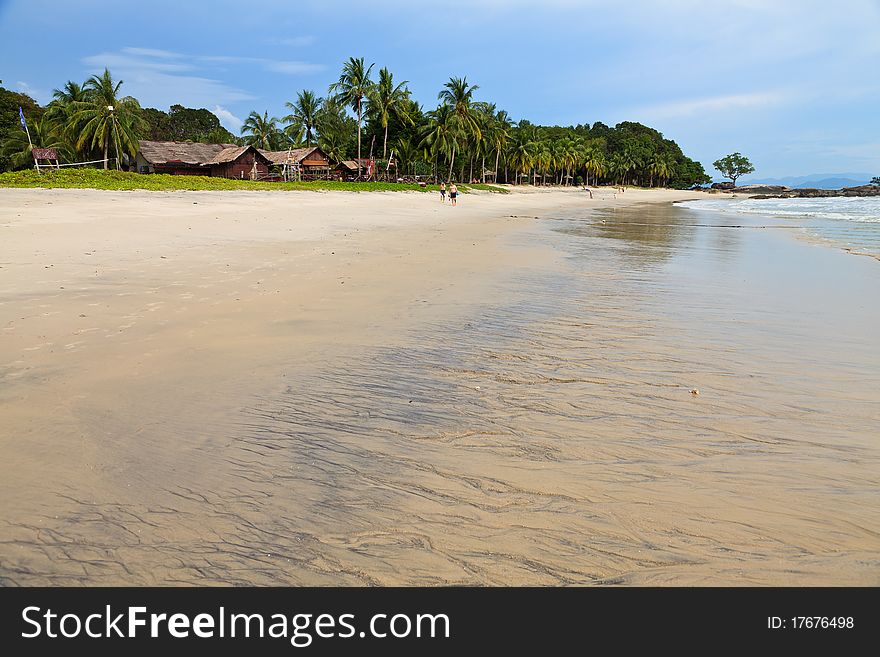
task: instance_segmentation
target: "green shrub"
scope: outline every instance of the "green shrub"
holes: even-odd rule
[[[34,170],[0,173],[0,187],[17,188],[69,188],[115,190],[187,191],[220,190],[261,190],[274,191],[315,190],[368,192],[375,191],[438,191],[438,186],[388,182],[349,182],[327,181],[291,182],[262,182],[198,176],[159,174],[144,174],[89,168],[69,168],[58,170],[45,170],[39,173]],[[488,185],[470,185],[475,189],[506,193],[506,190]],[[469,186],[459,186],[461,192],[467,192]]]

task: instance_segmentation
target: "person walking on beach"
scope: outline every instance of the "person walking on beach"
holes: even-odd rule
[[[445,203],[446,197],[446,185],[445,181],[442,181],[440,185],[440,189],[441,203]]]
[[[457,197],[458,193],[457,186],[453,183],[452,183],[449,190],[450,194],[451,204],[455,207],[457,204]]]

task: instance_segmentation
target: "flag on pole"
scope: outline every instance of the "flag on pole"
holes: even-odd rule
[[[27,131],[27,126],[25,118],[21,106],[19,106],[19,110],[20,120],[22,127],[23,131]]]

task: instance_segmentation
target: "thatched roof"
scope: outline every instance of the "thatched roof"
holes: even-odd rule
[[[320,150],[318,146],[312,146],[295,149],[291,149],[289,153],[291,161],[295,163],[300,163],[315,151]],[[288,151],[268,151],[260,149],[260,153],[264,155],[273,165],[283,165],[287,163],[288,159]]]
[[[336,168],[344,168],[350,171],[357,171],[358,165],[356,160],[346,160],[339,162]]]
[[[184,142],[162,141],[154,141],[140,140],[139,145],[140,155],[151,164],[161,164],[170,162],[197,165],[202,165],[216,160],[218,154],[225,150],[240,148],[233,144],[208,144]]]
[[[208,164],[221,164],[235,161],[239,157],[251,147],[249,146],[243,146],[239,147],[235,146],[226,148],[218,152]]]

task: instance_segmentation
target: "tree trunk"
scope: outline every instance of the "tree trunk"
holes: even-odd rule
[[[496,153],[495,171],[494,182],[496,183],[498,182],[498,178],[500,158],[500,148]],[[506,178],[505,176],[505,180],[506,182]]]
[[[482,170],[481,177],[482,182],[484,185],[486,181],[486,177],[485,172],[486,172],[485,165],[485,153],[482,158],[481,167],[481,172]]]
[[[358,166],[358,180],[360,180],[361,174],[361,127],[362,111],[361,102],[359,98],[358,103],[358,130],[357,134],[358,142],[358,158],[357,162]]]
[[[387,149],[388,129],[388,125],[386,122],[384,134],[383,151],[383,160],[386,159]]]
[[[104,152],[104,159],[103,166],[104,170],[108,170],[108,144],[106,140],[105,139]]]
[[[452,174],[454,163],[456,151],[456,145],[454,142],[453,147],[452,156],[450,162],[450,166],[449,170],[448,179],[451,183],[452,178]]]

